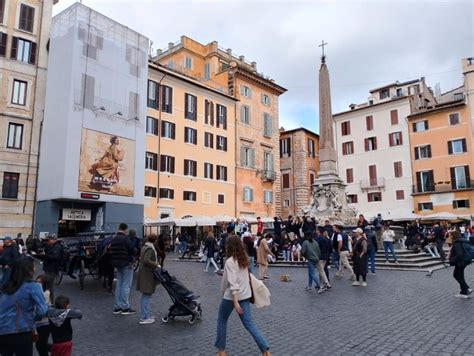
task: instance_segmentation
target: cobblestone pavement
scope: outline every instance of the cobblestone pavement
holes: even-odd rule
[[[269,269],[271,280],[267,283],[272,295],[272,306],[253,311],[253,319],[266,337],[274,355],[366,355],[371,354],[388,355],[474,355],[474,298],[460,301],[452,296],[458,291],[458,286],[452,277],[452,268],[435,272],[431,278],[420,272],[379,271],[376,276],[368,276],[368,287],[353,287],[348,279],[332,280],[333,289],[320,295],[314,292],[308,293],[304,291],[307,281],[307,268],[295,268],[287,269],[278,267]],[[189,288],[201,296],[203,319],[190,326],[186,321],[174,321],[164,324],[138,325],[138,315],[123,316],[112,314],[113,297],[102,289],[99,283],[87,277],[85,290],[80,291],[78,282],[66,277],[56,291],[70,296],[74,307],[80,308],[84,314],[84,320],[74,322],[74,355],[213,355],[217,312],[220,300],[219,289],[221,277],[211,272],[203,273],[204,265],[196,262],[165,261],[165,267]],[[229,355],[259,355],[258,349],[234,313],[229,320],[227,347]],[[164,316],[171,302],[163,288],[159,287],[152,299],[152,311],[156,317]],[[466,270],[467,283],[474,287],[474,266],[470,265]],[[131,295],[132,307],[139,309],[139,293],[133,289]],[[279,281],[279,274],[289,272],[293,281],[286,283]]]

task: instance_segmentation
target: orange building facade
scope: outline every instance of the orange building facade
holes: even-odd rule
[[[217,90],[227,94],[238,100],[235,110],[235,136],[233,140],[235,151],[234,161],[235,173],[235,216],[245,217],[272,216],[281,214],[280,166],[278,157],[279,153],[279,113],[278,104],[279,96],[287,90],[278,85],[271,79],[258,72],[256,62],[248,63],[243,55],[238,57],[233,54],[231,49],[224,50],[220,49],[216,41],[203,45],[183,35],[179,44],[170,43],[166,51],[159,50],[153,61],[169,68],[196,79]]]

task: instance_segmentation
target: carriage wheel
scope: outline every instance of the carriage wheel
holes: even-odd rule
[[[82,290],[84,289],[85,277],[86,273],[85,272],[85,263],[83,259],[81,259],[80,264],[79,278],[80,288]]]
[[[195,323],[195,318],[193,317],[191,317],[188,321],[189,324],[191,325]]]
[[[63,277],[63,273],[64,273],[61,269],[55,276],[54,282],[56,286],[59,286],[62,281]]]
[[[89,273],[93,278],[95,280],[99,280],[100,278],[99,273],[98,266],[96,262],[94,262],[90,264],[88,268],[89,272]]]
[[[168,316],[165,316],[161,318],[161,321],[164,323],[166,323],[170,320]]]

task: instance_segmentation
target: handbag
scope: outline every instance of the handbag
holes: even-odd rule
[[[249,300],[252,303],[258,308],[263,308],[261,307],[267,306],[271,304],[270,299],[271,294],[268,289],[263,282],[259,280],[249,271],[249,283],[251,288],[252,294]]]

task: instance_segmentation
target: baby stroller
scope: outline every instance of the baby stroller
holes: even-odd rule
[[[170,320],[174,320],[176,316],[183,317],[189,316],[188,323],[193,325],[196,319],[201,319],[202,315],[202,310],[199,297],[189,290],[179,281],[175,277],[170,275],[167,271],[161,268],[159,268],[154,271],[154,275],[158,282],[162,284],[173,302],[173,304],[170,308],[167,316],[162,317],[161,322],[166,323]]]

